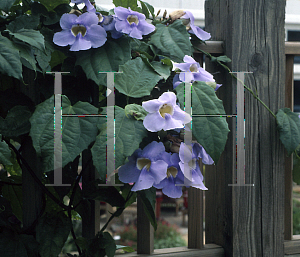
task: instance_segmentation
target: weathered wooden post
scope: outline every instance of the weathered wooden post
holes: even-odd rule
[[[235,182],[236,172],[235,134],[236,118],[227,118],[231,132],[223,155],[217,166],[212,168],[206,166],[206,186],[210,189],[206,193],[206,243],[215,243],[224,247],[226,256],[246,257],[261,256],[284,256],[284,150],[279,138],[274,117],[246,90],[245,93],[245,184],[254,184],[254,187],[248,186],[227,186]],[[284,107],[285,73],[284,30],[285,10],[285,0],[207,0],[206,5],[206,31],[212,33],[214,40],[220,40],[224,42],[224,52],[232,61],[229,66],[233,72],[245,71],[254,73],[245,75],[245,84],[256,93],[261,100],[275,113],[278,109]],[[225,81],[217,81],[224,84],[219,90],[218,95],[224,102],[225,109],[227,114],[236,114],[236,80],[227,75]],[[215,64],[207,64],[210,70],[216,69]]]

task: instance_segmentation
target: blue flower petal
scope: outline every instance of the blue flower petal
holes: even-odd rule
[[[139,23],[137,27],[138,29],[139,30],[140,30],[143,35],[147,35],[151,33],[155,30],[155,26],[151,24],[150,25],[147,21],[139,19]]]
[[[182,195],[182,188],[181,186],[177,186],[176,187],[175,182],[172,177],[172,181],[171,182],[169,177],[168,182],[170,183],[167,183],[165,187],[162,190],[163,194],[167,195],[168,197],[175,198],[180,198]]]
[[[191,30],[189,32],[196,35],[199,39],[204,41],[209,39],[211,38],[211,34],[203,30],[199,27],[191,24]]]
[[[131,15],[130,10],[123,7],[115,7],[114,10],[115,15],[121,20],[126,20],[129,15]]]
[[[118,170],[119,179],[124,183],[133,183],[137,181],[139,177],[141,172],[136,166],[136,161],[132,162],[133,161],[129,161],[129,162],[120,167]]]
[[[76,23],[77,15],[73,14],[68,14],[66,13],[62,15],[60,21],[60,25],[63,30],[71,29],[74,24]]]
[[[129,34],[130,37],[138,39],[142,39],[142,32],[139,30],[138,29],[136,26],[133,26],[131,32]]]
[[[176,104],[176,95],[172,92],[166,92],[162,94],[158,99],[160,102],[165,103],[169,103],[173,106],[177,105]]]
[[[76,39],[74,43],[72,45],[70,49],[70,51],[75,51],[86,50],[91,48],[91,43],[92,42],[88,41],[82,37],[81,33],[79,33],[76,37]]]
[[[167,170],[168,164],[162,160],[159,160],[155,162],[151,162],[151,164],[149,172],[154,179],[154,183],[158,184],[159,183],[167,176]]]
[[[165,148],[162,142],[159,142],[153,141],[145,147],[142,151],[141,157],[150,159],[151,161],[156,161],[157,157],[159,157],[164,151],[165,153]],[[151,163],[151,167],[150,168],[152,167],[152,163]]]
[[[91,42],[91,46],[94,48],[100,47],[100,46],[104,45],[107,40],[107,34],[104,28],[98,25],[93,25],[89,27],[87,32],[85,36],[85,39]]]
[[[137,191],[146,189],[151,188],[154,182],[154,178],[150,175],[146,168],[144,167],[141,172],[140,175],[137,180],[132,189],[132,191]]]
[[[179,74],[179,78],[181,81],[189,83],[194,81],[195,80],[194,78],[194,74],[192,72],[186,71],[188,72],[182,72]]]
[[[163,103],[158,100],[159,99],[153,99],[155,100],[144,101],[142,102],[142,106],[147,112],[152,113],[157,112]]]
[[[166,113],[165,116],[165,124],[163,128],[164,131],[178,128],[183,128],[184,126],[182,121],[181,120],[177,120],[173,118],[170,114]]]
[[[148,131],[155,132],[162,130],[164,128],[166,120],[158,113],[160,112],[154,112],[156,113],[149,113],[144,119],[143,124],[144,126]]]
[[[98,24],[99,19],[98,18],[96,14],[95,13],[91,13],[87,12],[82,14],[77,18],[76,22],[79,24],[81,24],[85,26],[85,27],[89,27],[94,24]]]
[[[53,42],[57,45],[62,46],[72,45],[75,41],[76,39],[74,35],[72,34],[70,30],[63,30],[63,31],[55,33],[53,38]]]

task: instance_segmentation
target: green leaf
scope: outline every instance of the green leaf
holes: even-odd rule
[[[0,227],[12,228],[12,224],[9,221],[10,217],[13,215],[11,205],[9,201],[5,198],[2,196],[0,196]],[[0,241],[0,246],[1,244],[1,239]],[[0,232],[0,236],[1,238],[1,234]],[[0,247],[0,249],[4,249],[2,248]]]
[[[277,112],[276,117],[278,128],[280,135],[280,139],[287,151],[289,156],[294,150],[296,150],[298,146],[300,143],[300,120],[298,116],[298,114],[294,113],[288,108],[282,108]]]
[[[149,18],[149,12],[152,16],[153,19],[155,16],[154,11],[154,7],[148,3],[140,0],[138,1],[141,3],[142,9],[142,13],[147,17],[145,18]]]
[[[3,197],[4,197],[10,201],[13,213],[21,222],[22,220],[22,213],[23,215],[22,206],[22,187],[20,186],[12,185],[8,185],[4,184],[2,188],[2,193]]]
[[[142,122],[136,120],[132,117],[126,117],[125,112],[121,107],[115,106],[115,167],[117,168],[124,164],[125,158],[131,155],[138,148],[140,143],[145,136],[147,136],[147,131],[144,127]],[[93,162],[102,179],[106,177],[106,132],[104,129],[97,137],[96,141],[91,150],[93,158]]]
[[[28,108],[29,107],[23,106],[15,106],[9,111],[5,119],[4,120],[1,116],[0,119],[0,134],[7,137],[17,137],[30,131],[30,125],[29,118],[31,117],[31,113]]]
[[[231,59],[224,55],[222,56],[220,56],[216,58],[216,60],[224,63],[227,63],[231,62]]]
[[[161,62],[156,61],[152,61],[154,62],[151,62],[151,64],[155,71],[160,75],[166,80],[167,80],[170,75],[171,71],[171,67]]]
[[[37,106],[35,111],[30,119],[31,125],[30,135],[33,141],[33,145],[37,152],[42,158],[45,172],[53,170],[54,164],[54,98],[53,96]],[[72,161],[85,149],[86,149],[91,142],[95,140],[97,133],[97,127],[98,117],[62,117],[62,154],[63,166]],[[73,107],[66,96],[62,96],[62,114],[98,114],[98,109],[90,104],[85,102],[77,102]]]
[[[106,74],[100,74],[99,72],[119,71],[119,66],[131,59],[131,52],[128,38],[121,38],[115,41],[113,40],[108,41],[105,45],[99,48],[94,49],[90,49],[86,51],[79,51],[77,54],[77,58],[76,65],[80,65],[86,74],[87,78],[92,80],[96,82],[97,85],[101,84],[106,85]]]
[[[18,49],[14,46],[10,40],[0,35],[0,72],[16,78],[20,80],[22,79],[22,64],[20,60],[19,53]]]
[[[191,56],[192,54],[191,44],[189,39],[189,35],[185,27],[180,20],[176,20],[172,25],[167,26],[163,24],[156,24],[156,32],[152,36],[150,42],[152,44],[159,49],[162,55],[164,55],[177,62],[182,62],[185,55]]]
[[[151,189],[142,190],[137,192],[138,196],[139,194],[143,203],[145,212],[148,218],[154,229],[155,231],[157,228],[157,224],[155,214],[156,193],[156,189],[153,187],[149,188]]]
[[[68,0],[50,0],[52,1],[46,0],[35,0],[36,2],[40,2],[42,4],[46,7],[48,11],[52,11],[53,10],[58,6],[62,4],[68,4],[71,2]]]
[[[224,149],[227,140],[227,136],[229,131],[225,116],[213,117],[206,116],[208,117],[193,117],[192,124],[192,131],[193,135],[200,144],[204,147],[206,151],[216,163]],[[209,86],[204,82],[194,82],[192,86],[192,105],[193,115],[209,115],[226,114],[221,100],[217,98],[214,89]],[[176,89],[178,98],[182,109],[184,105],[184,88],[185,84],[181,83]]]
[[[143,96],[150,95],[152,90],[160,79],[160,76],[149,67],[145,64],[141,58],[137,58],[127,62],[125,65],[120,66],[120,70],[124,73],[120,74],[117,74],[115,80],[115,88],[120,92],[128,96],[137,98]]]
[[[136,104],[129,104],[125,106],[125,114],[128,118],[128,114],[129,115],[133,116],[136,120],[144,120],[145,116],[149,113],[140,105]]]
[[[36,62],[34,54],[32,49],[31,46],[30,46],[23,42],[19,41],[18,42],[14,42],[14,46],[19,50],[19,56],[20,54],[22,64],[27,67],[36,71]],[[26,62],[28,63],[25,63]]]
[[[22,29],[36,29],[39,24],[39,16],[37,15],[20,15],[22,16],[18,16],[16,19],[9,23],[6,28],[10,31],[14,33],[15,32],[17,32]]]
[[[93,183],[91,184],[85,189],[84,194],[84,198],[89,199],[97,200],[108,203],[112,206],[115,207],[123,207],[125,204],[125,200],[116,188],[112,186],[98,186],[98,182],[100,181],[96,180],[97,183]]]
[[[87,252],[87,256],[100,257],[105,257],[103,256],[112,257],[115,255],[116,248],[116,245],[114,240],[110,234],[111,233],[105,232],[98,232],[98,233],[90,242]]]
[[[32,46],[33,46],[42,51],[44,51],[45,47],[44,42],[44,36],[38,31],[31,29],[21,29],[16,32],[11,32],[13,31],[8,30],[11,35],[20,40],[27,43]]]
[[[11,151],[9,147],[6,143],[6,142],[0,140],[0,164],[7,165],[12,165],[11,161],[10,163]],[[0,137],[1,139],[1,135],[0,133]]]
[[[113,0],[113,4],[117,7],[119,6],[127,8],[130,7],[132,10],[136,11],[138,7],[137,2],[137,0]]]
[[[1,0],[0,3],[0,9],[7,13],[8,13],[13,4],[14,4],[15,0]]]
[[[71,229],[72,225],[70,219],[62,212],[57,213],[53,214],[45,213],[39,221],[36,230],[36,239],[40,245],[39,250],[41,257],[57,257],[60,253],[64,244],[67,239]]]
[[[50,63],[49,63],[51,67],[52,68],[62,63],[63,63],[63,61],[67,58],[64,53],[63,53],[60,51],[54,50],[56,51],[52,52],[51,57]]]

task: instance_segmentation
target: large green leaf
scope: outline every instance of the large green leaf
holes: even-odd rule
[[[277,112],[276,117],[279,133],[280,131],[280,139],[287,151],[289,155],[297,148],[300,143],[300,120],[297,114],[292,112],[289,108],[282,108]]]
[[[10,160],[11,155],[11,151],[6,143],[7,142],[1,141],[1,138],[0,140],[0,164],[7,165],[12,165],[11,161]],[[0,133],[0,138],[2,137]]]
[[[117,168],[123,164],[125,160],[125,158],[129,156],[138,148],[140,143],[145,136],[147,136],[147,131],[144,127],[142,122],[134,119],[133,117],[126,117],[124,109],[117,106],[115,106],[115,167]],[[97,137],[96,141],[91,150],[93,158],[93,162],[102,179],[106,177],[106,132],[104,129]]]
[[[21,80],[22,78],[22,64],[20,60],[19,53],[18,49],[16,48],[8,38],[4,37],[0,34],[0,72],[16,78]]]
[[[191,44],[189,39],[189,35],[185,27],[180,20],[176,20],[172,25],[167,26],[163,24],[156,24],[156,32],[152,36],[150,42],[160,50],[162,54],[169,57],[173,60],[177,62],[182,62],[184,56],[187,55],[191,56],[192,54]]]
[[[106,85],[106,74],[100,74],[99,72],[119,71],[119,65],[121,65],[128,61],[131,57],[131,53],[130,49],[129,40],[125,38],[121,38],[115,41],[110,40],[102,47],[85,51],[79,51],[77,54],[77,58],[76,65],[80,65],[86,74],[87,78],[92,80],[96,82],[97,85],[101,84]]]
[[[58,6],[62,4],[68,4],[71,2],[68,0],[50,0],[52,1],[46,0],[35,0],[36,2],[40,2],[42,4],[46,7],[48,11],[52,11],[53,10]]]
[[[115,256],[116,246],[115,242],[110,233],[108,232],[98,232],[98,233],[94,238],[90,240],[86,254],[88,256],[99,257],[103,257],[108,256],[106,257],[111,257]]]
[[[0,119],[0,133],[5,136],[8,137],[16,137],[20,135],[28,133],[30,130],[30,125],[29,118],[31,117],[31,113],[28,108],[29,107],[23,106],[15,106],[9,111],[5,119],[4,120],[1,116]]]
[[[37,153],[42,157],[45,172],[53,170],[54,164],[54,100],[53,96],[51,98],[38,105],[30,120],[31,124],[30,136],[32,137],[33,143]],[[72,161],[85,149],[86,149],[91,142],[95,140],[97,133],[97,125],[98,117],[73,117],[62,117],[62,154],[63,166]],[[62,96],[62,114],[93,114],[98,113],[98,109],[90,104],[85,102],[77,102],[73,107],[66,96]]]
[[[2,188],[2,195],[7,199],[10,201],[13,213],[21,222],[22,220],[22,213],[23,215],[22,206],[22,188],[21,186],[11,185],[4,185]],[[19,183],[21,180],[22,179],[19,179]]]
[[[67,239],[71,229],[72,225],[70,219],[62,212],[52,214],[45,214],[39,221],[37,226],[36,239],[40,245],[39,250],[41,257],[57,257],[60,253],[64,244]]]
[[[215,117],[208,116],[204,117],[193,117],[192,124],[192,131],[193,135],[200,144],[204,147],[206,151],[216,163],[224,149],[227,140],[227,136],[229,131],[225,116],[221,116]],[[217,98],[214,89],[209,86],[203,82],[194,82],[192,88],[192,107],[193,115],[211,115],[224,114],[225,112],[223,105],[221,100]],[[176,88],[178,98],[181,106],[184,107],[184,88],[185,84],[183,83]]]
[[[6,12],[7,13],[8,13],[12,5],[14,4],[15,0],[1,0],[0,3],[0,9]]]
[[[126,8],[130,7],[132,10],[136,11],[138,7],[137,4],[137,0],[113,0],[113,4],[117,7],[120,6]]]
[[[14,42],[14,46],[19,50],[19,56],[20,54],[22,64],[28,68],[36,71],[36,61],[33,50],[30,46],[23,42],[19,41],[18,42]]]
[[[141,3],[142,9],[142,13],[147,17],[145,18],[149,18],[149,13],[151,14],[154,19],[155,16],[154,11],[154,7],[148,3],[140,0],[138,1]]]
[[[148,95],[150,95],[150,93],[154,87],[160,79],[160,76],[156,72],[143,62],[142,58],[137,58],[127,62],[125,65],[120,66],[120,70],[124,73],[116,75],[115,84],[115,88],[120,92],[131,97],[135,97],[136,98]]]
[[[142,190],[137,192],[139,196],[140,196],[143,203],[145,212],[150,222],[155,230],[157,229],[157,224],[155,214],[156,193],[156,189],[153,187],[149,188],[151,189]]]
[[[16,32],[22,29],[36,29],[39,23],[39,19],[40,20],[38,15],[20,15],[22,16],[18,16],[16,19],[9,23],[6,28],[10,31],[12,32]]]
[[[44,51],[45,47],[44,40],[44,36],[38,31],[31,29],[26,29],[22,28],[16,32],[11,32],[13,31],[8,30],[11,35],[12,35],[19,40],[20,40],[29,44],[30,45],[35,47],[41,51]]]

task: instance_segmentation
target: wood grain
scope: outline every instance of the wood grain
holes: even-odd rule
[[[254,183],[255,187],[227,187],[232,183],[235,176],[235,120],[231,118],[230,126],[231,132],[223,155],[216,168],[206,172],[206,178],[208,190],[206,199],[211,205],[206,213],[206,241],[224,246],[225,256],[284,256],[284,150],[279,138],[274,117],[246,91],[245,93],[245,153],[246,157],[245,172],[245,183]],[[230,67],[232,71],[254,72],[245,76],[245,84],[252,89],[273,112],[284,107],[285,79],[285,49],[284,35],[285,1],[281,0],[276,1],[268,0],[263,1],[255,0],[208,0],[206,4],[206,30],[213,35],[212,40],[219,40],[224,42],[224,53],[232,60]],[[227,76],[225,82],[218,93],[224,103],[226,114],[235,114],[236,81]],[[209,220],[208,215],[212,216]]]

